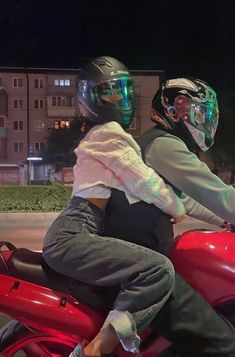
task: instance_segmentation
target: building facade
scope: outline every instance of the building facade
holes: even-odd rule
[[[32,183],[37,180],[44,180],[48,175],[48,168],[40,160],[40,155],[46,149],[48,137],[51,128],[57,129],[67,127],[74,116],[76,107],[75,84],[76,80],[79,75],[79,70],[73,69],[44,69],[22,68],[0,68],[0,184],[19,184]],[[136,102],[135,116],[131,127],[128,131],[136,138],[151,125],[149,119],[149,109],[153,95],[159,86],[163,71],[140,71],[132,71],[134,78]]]

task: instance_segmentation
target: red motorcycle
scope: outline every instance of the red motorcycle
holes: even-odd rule
[[[16,248],[8,242],[0,242],[0,312],[14,318],[0,330],[0,353],[7,357],[19,356],[40,357],[52,357],[67,356],[82,339],[90,340],[94,337],[102,325],[106,314],[110,307],[115,294],[115,288],[99,291],[95,288],[61,275],[50,269],[43,260],[41,253],[22,248]],[[176,269],[195,289],[199,291],[216,310],[227,318],[235,327],[235,233],[229,232],[187,231],[175,239],[172,260]],[[170,346],[170,342],[160,336],[156,337],[149,326],[142,334],[142,348],[141,353],[143,357],[156,357]],[[119,357],[129,355],[120,347],[115,350],[115,356]]]

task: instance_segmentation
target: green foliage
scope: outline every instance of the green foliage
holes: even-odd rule
[[[0,211],[29,212],[36,211],[41,212],[60,211],[66,206],[71,196],[71,187],[67,186],[63,186],[57,183],[47,186],[32,185],[26,186],[0,186]]]
[[[235,92],[225,92],[220,94],[219,95],[219,105],[220,115],[219,124],[215,139],[215,143],[210,151],[216,166],[219,169],[225,167],[233,169],[235,166],[235,147],[234,142],[235,122],[234,118],[235,114]]]

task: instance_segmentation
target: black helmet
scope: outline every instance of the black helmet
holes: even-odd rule
[[[133,80],[127,68],[120,62],[116,59],[111,57],[103,56],[90,61],[86,66],[82,68],[80,73],[77,87],[78,99],[78,104],[81,114],[85,117],[87,122],[92,125],[101,124],[111,121],[119,122],[122,127],[127,128],[130,126],[133,117],[134,107],[134,101]]]
[[[163,120],[169,131],[182,128],[188,142],[190,138],[191,143],[195,146],[195,142],[199,148],[204,151],[208,150],[214,142],[214,138],[218,123],[218,105],[215,91],[205,82],[199,79],[183,78],[178,78],[164,81],[152,100],[152,107],[155,111]]]

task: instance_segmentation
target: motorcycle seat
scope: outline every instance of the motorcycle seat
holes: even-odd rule
[[[7,263],[8,271],[11,276],[42,286],[71,295],[76,299],[85,304],[99,310],[108,310],[111,308],[111,304],[115,297],[119,289],[116,287],[103,288],[95,287],[85,283],[72,279],[57,272],[50,268],[44,260],[41,253],[24,248],[17,248],[12,251]]]

